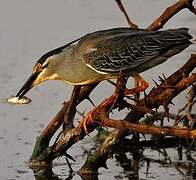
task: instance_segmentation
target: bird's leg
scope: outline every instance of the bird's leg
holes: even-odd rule
[[[138,92],[139,93],[135,93],[134,96],[135,103],[137,103],[138,102],[140,97],[140,93]],[[139,86],[139,82],[137,78],[136,79],[134,78],[135,89],[136,88],[140,87]]]
[[[80,126],[81,128],[82,126],[86,134],[90,133],[89,132],[88,129],[89,125],[97,125],[98,122],[99,124],[99,119],[97,119],[99,114],[102,113],[106,114],[108,116],[111,111],[115,106],[117,103],[119,99],[119,98],[123,98],[124,89],[126,86],[127,79],[125,75],[121,72],[120,73],[117,79],[117,84],[116,84],[112,82],[113,86],[114,84],[116,88],[114,93],[113,94],[113,95],[103,101],[99,106],[95,107],[92,111],[88,113],[86,117],[81,121]],[[109,82],[111,82],[110,80]]]
[[[98,116],[101,113],[107,113],[112,105],[113,105],[116,100],[116,93],[113,94],[113,95],[106,99],[98,106],[88,113],[85,118],[84,117],[82,121],[81,121],[79,126],[84,129],[85,134],[88,134],[89,133],[91,128],[90,127],[90,126],[97,125],[99,123]]]
[[[134,74],[134,76],[133,76],[135,80],[137,80],[139,84],[139,86],[135,88],[130,89],[126,89],[124,90],[124,94],[125,96],[129,96],[131,94],[137,93],[145,91],[145,89],[149,86],[148,82],[143,79],[139,74]]]
[[[80,122],[80,128],[81,126],[84,130],[85,134],[88,134],[89,133],[88,128],[87,128],[91,121],[92,123],[93,119],[92,113],[93,113],[91,110],[86,116],[87,117],[83,117],[85,118]]]
[[[125,90],[118,85],[119,84],[112,82],[114,81],[106,80],[117,88],[116,89],[116,90],[114,94],[115,94],[115,96],[113,100],[113,102],[110,108],[107,113],[108,115],[110,113],[115,106],[118,100],[119,96],[119,91],[123,91]]]
[[[117,79],[117,83],[113,83],[111,80],[111,83],[108,79],[108,81],[116,87],[115,92],[113,95],[113,104],[112,102],[111,106],[107,112],[108,115],[116,106],[119,100],[120,102],[124,97],[124,89],[126,88],[127,78],[125,74],[124,74],[121,70]]]

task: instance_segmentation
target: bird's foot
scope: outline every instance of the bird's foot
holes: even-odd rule
[[[124,90],[124,95],[127,96],[131,95],[132,94],[142,92],[146,90],[147,87],[148,89],[149,83],[142,78],[140,78],[139,80],[138,78],[139,84],[139,86],[137,88],[127,89]]]
[[[93,119],[92,113],[94,113],[92,111],[88,113],[85,118],[81,121],[80,126],[81,127],[84,129],[85,134],[89,134],[88,128],[87,128],[90,123],[92,123]]]
[[[97,107],[88,113],[84,119],[80,122],[80,127],[84,129],[85,134],[89,134],[91,131],[91,129],[95,129],[92,127],[95,126],[100,125],[99,120],[99,115],[100,113],[104,113],[108,114],[110,112],[111,108],[112,107],[114,106],[116,102],[118,97],[117,94],[114,94],[105,100]]]

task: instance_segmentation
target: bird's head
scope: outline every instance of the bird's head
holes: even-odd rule
[[[56,55],[54,55],[47,57],[47,58],[43,56],[38,61],[33,68],[32,73],[28,79],[24,84],[19,91],[16,96],[19,97],[23,97],[29,90],[42,82],[47,80],[51,80],[60,79],[58,75],[58,67],[59,67],[61,62],[57,57]]]
[[[81,39],[79,38],[78,38],[67,44],[58,48],[48,52],[41,57],[37,62],[33,69],[33,71],[31,75],[19,91],[16,96],[18,97],[22,97],[32,88],[44,81],[49,80],[64,80],[64,76],[66,76],[66,72],[64,70],[64,66],[66,69],[65,63],[72,55],[74,51],[74,46],[71,45]]]

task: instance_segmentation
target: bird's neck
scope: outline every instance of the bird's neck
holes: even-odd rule
[[[83,58],[79,56],[81,55],[75,54],[75,46],[73,46],[73,47],[66,49],[58,55],[56,55],[56,62],[57,64],[53,66],[56,67],[55,71],[57,76],[56,80],[57,79],[65,81],[65,82],[70,84],[81,85],[88,84],[95,79],[96,79],[97,76],[101,76],[98,73],[87,66],[86,65],[84,60],[81,59]]]
[[[78,72],[79,74],[81,66],[84,66],[84,63],[83,63],[79,60],[74,57],[74,53],[75,47],[73,44],[73,46],[67,47],[66,48],[62,50],[62,52],[56,55],[55,55],[54,59],[55,59],[53,67],[55,67],[55,70],[54,70],[57,75],[57,78],[55,79],[63,80],[69,83],[73,83],[75,79],[75,75],[76,77]]]

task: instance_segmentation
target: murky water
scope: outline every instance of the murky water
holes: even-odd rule
[[[127,26],[126,21],[117,6],[114,0],[99,0],[95,1],[89,0],[62,0],[54,1],[50,0],[34,1],[19,0],[15,1],[11,0],[0,0],[0,97],[1,99],[15,95],[32,70],[33,65],[43,53],[62,45],[80,36],[93,31],[103,29],[123,26]],[[43,84],[39,87],[32,90],[28,95],[32,99],[32,103],[28,105],[19,106],[0,103],[0,179],[4,180],[19,179],[23,180],[30,179],[35,179],[33,172],[26,164],[31,154],[34,142],[36,137],[60,108],[63,101],[69,97],[71,90],[71,86],[58,82],[51,81]],[[132,20],[137,23],[140,27],[145,27],[170,4],[174,3],[174,0],[155,1],[151,0],[145,1],[139,0],[137,1],[125,1],[125,6]],[[148,171],[148,175],[146,175],[146,165],[145,161],[141,161],[139,172],[139,179],[191,179],[191,173],[185,170],[182,174],[174,165],[164,165],[156,162],[152,162]],[[163,72],[166,76],[170,74],[185,63],[189,56],[190,52],[196,51],[193,46],[188,48],[179,55],[175,56],[165,63],[143,74],[147,80],[156,79],[157,75]],[[195,17],[188,10],[184,10],[175,17],[171,19],[165,28],[189,27],[192,34],[196,35],[196,22]],[[109,169],[100,169],[99,179],[129,179],[131,172],[126,172],[115,159],[107,161]],[[72,164],[75,171],[79,169],[85,160],[84,151],[90,149],[93,145],[88,137],[82,142],[76,145],[72,148],[70,154],[78,161]],[[99,103],[103,98],[108,96],[112,93],[113,87],[106,83],[102,83],[91,96],[94,102]],[[53,172],[61,179],[69,178],[69,170],[63,158],[54,162]],[[146,150],[146,155],[158,159],[161,157],[154,151]],[[84,103],[80,108],[81,111],[92,107],[88,103]],[[56,175],[49,178],[44,177],[40,177],[38,172],[36,179],[57,179]],[[170,151],[175,163],[177,154],[175,150]],[[176,100],[177,105],[184,102],[184,96]],[[75,173],[72,179],[82,179]]]

